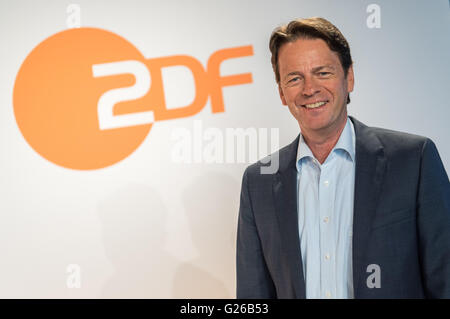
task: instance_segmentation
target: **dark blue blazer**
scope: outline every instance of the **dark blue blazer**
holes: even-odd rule
[[[449,180],[434,143],[429,139],[419,136],[366,126],[350,116],[354,125],[356,138],[356,159],[353,227],[353,277],[355,298],[450,298],[450,187]],[[243,176],[239,214],[237,242],[237,298],[305,298],[305,286],[298,228],[296,181],[297,173],[295,163],[299,137],[294,142],[278,151],[279,159],[279,170],[273,174],[261,174],[260,168],[265,165],[259,162],[248,167]],[[380,265],[380,285],[378,289],[366,283],[373,270],[366,268],[372,264]]]

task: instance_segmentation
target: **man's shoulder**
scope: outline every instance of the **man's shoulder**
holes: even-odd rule
[[[292,142],[285,146],[270,154],[256,162],[251,164],[246,168],[245,173],[246,175],[267,177],[272,175],[277,172],[278,172],[278,168],[285,169],[290,163],[293,159],[295,162],[296,152],[297,148],[299,139],[299,134]],[[277,169],[273,171],[273,170],[269,168],[273,168],[276,167]],[[269,172],[274,171],[271,173]]]
[[[386,152],[390,152],[409,151],[422,149],[424,145],[428,142],[433,142],[427,137],[410,133],[389,129],[377,127],[367,127],[367,130],[371,132],[376,136],[382,145]]]
[[[354,124],[357,143],[365,144],[367,143],[371,143],[375,140],[380,143],[386,153],[397,153],[407,152],[415,150],[421,150],[427,143],[434,144],[428,137],[396,130],[366,125],[353,118],[351,118]]]
[[[435,144],[430,138],[415,134],[384,128],[366,125],[352,117],[351,118],[355,128],[356,138],[361,144],[370,143],[372,138],[380,142],[384,150],[386,155],[397,155],[399,156],[416,154],[420,156],[424,148],[428,145],[435,149]],[[295,165],[295,161],[299,138],[299,134],[294,141],[269,155],[250,165],[246,169],[244,175],[251,176],[267,177],[271,175],[262,173],[265,167],[273,166],[275,161],[277,166],[282,170],[288,167]]]

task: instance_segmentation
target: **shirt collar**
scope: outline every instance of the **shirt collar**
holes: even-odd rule
[[[330,154],[339,149],[346,151],[349,155],[352,161],[355,162],[355,133],[353,124],[347,116],[347,121],[345,126],[336,144]],[[312,152],[304,139],[302,134],[300,134],[300,137],[297,152],[297,160],[296,162],[297,170],[300,170],[302,160],[309,157],[314,160],[315,158]]]

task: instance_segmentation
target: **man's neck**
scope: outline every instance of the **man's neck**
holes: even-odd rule
[[[347,120],[347,115],[345,119],[337,129],[332,130],[328,132],[302,132],[302,136],[316,159],[322,164],[326,159],[330,153],[333,148],[337,143],[341,134],[345,127]]]

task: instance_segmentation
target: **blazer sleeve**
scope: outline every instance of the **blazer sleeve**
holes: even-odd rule
[[[422,154],[421,167],[417,203],[417,219],[419,242],[419,253],[421,263],[423,280],[426,296],[429,298],[450,298],[450,185],[448,177],[435,145],[429,138],[423,145]]]
[[[255,221],[249,190],[248,175],[248,167],[243,175],[238,222],[237,239],[237,257],[236,262],[237,294],[237,298],[255,299],[266,298],[276,298],[275,288],[264,258],[260,239]]]

